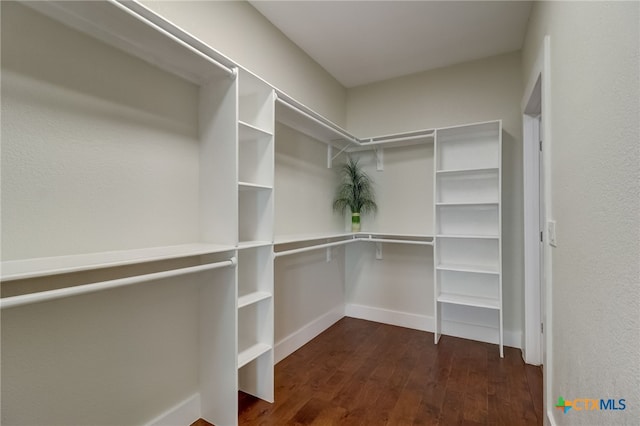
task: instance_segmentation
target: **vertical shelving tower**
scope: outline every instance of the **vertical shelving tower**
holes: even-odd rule
[[[501,153],[502,135],[501,120],[437,130],[435,145],[434,207],[435,211],[434,282],[435,343],[441,335],[443,311],[451,310],[453,318],[446,319],[456,322],[476,322],[476,318],[483,318],[481,326],[496,329],[501,357],[503,355],[502,269],[501,226]],[[446,305],[457,305],[456,309]],[[490,324],[484,321],[488,316]]]
[[[237,152],[238,166],[238,287],[238,373],[239,389],[269,402],[273,402],[274,328],[273,265],[272,253],[274,209],[274,135],[275,95],[273,90],[268,84],[243,69],[239,74],[238,129],[238,148]]]

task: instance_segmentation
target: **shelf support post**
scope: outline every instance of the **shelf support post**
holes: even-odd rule
[[[381,242],[377,242],[376,245],[376,258],[377,260],[381,260],[383,259],[382,248],[382,244]]]
[[[383,148],[375,148],[376,163],[377,171],[383,171],[384,169],[384,154],[383,156],[384,151]]]
[[[330,169],[332,168],[333,154],[333,147],[331,144],[327,144],[327,168]]]

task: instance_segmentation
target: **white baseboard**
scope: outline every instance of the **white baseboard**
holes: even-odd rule
[[[498,344],[498,338],[496,329],[474,324],[451,321],[443,321],[442,326],[442,334],[457,337],[495,344]],[[505,346],[522,349],[521,333],[507,330],[504,330],[503,334],[504,344]]]
[[[434,320],[432,316],[423,315],[391,310],[368,306],[352,304],[347,304],[345,307],[345,316],[389,324],[433,333],[435,329]],[[443,321],[442,326],[442,334],[496,344],[498,343],[497,337],[495,329],[490,328],[474,324],[450,321]],[[503,335],[505,346],[521,349],[521,333],[505,330]]]
[[[424,331],[433,332],[434,326],[433,317],[405,312],[354,304],[347,304],[345,307],[345,316],[394,325]]]
[[[181,426],[190,425],[201,417],[201,401],[200,394],[197,393],[171,408],[148,423],[144,426]]]
[[[301,328],[295,332],[289,335],[277,342],[274,348],[274,360],[276,364],[298,349],[345,316],[343,306],[339,306],[319,317]]]

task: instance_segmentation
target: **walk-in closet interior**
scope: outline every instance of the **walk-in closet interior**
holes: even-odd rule
[[[274,400],[274,365],[346,315],[433,332],[435,345],[442,334],[490,342],[502,356],[504,345],[520,347],[520,338],[519,294],[510,284],[516,272],[503,266],[503,259],[514,251],[514,240],[503,242],[504,226],[513,226],[517,200],[504,207],[503,194],[514,189],[514,182],[503,182],[504,152],[513,162],[514,115],[470,122],[451,120],[376,134],[365,133],[361,122],[348,131],[138,2],[2,2],[2,419],[9,424],[188,424],[200,417],[217,425],[236,425],[239,389],[269,402]],[[358,159],[375,183],[379,212],[363,217],[361,232],[351,232],[350,220],[332,210],[339,167],[349,157]]]

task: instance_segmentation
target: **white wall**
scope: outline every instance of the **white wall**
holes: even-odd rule
[[[198,87],[67,28],[19,4],[8,2],[2,8],[2,247],[3,260],[180,244],[198,240]]]
[[[336,169],[326,168],[327,145],[277,122],[275,136],[275,231],[276,239],[287,236],[343,232],[345,219],[333,213],[332,205],[337,179]],[[342,316],[344,300],[344,248],[332,249],[332,260],[327,262],[325,249],[277,258],[275,262],[275,326],[276,360],[300,346]],[[297,248],[296,244],[279,246],[278,250]]]
[[[199,336],[198,301],[200,297],[196,278],[186,279],[182,277],[9,309],[2,310],[2,424],[11,425],[59,424],[74,425],[88,425],[143,424],[199,390],[198,352]]]
[[[246,1],[168,1],[144,0],[143,4],[205,42],[238,64],[259,76],[274,86],[341,126],[345,124],[345,111],[346,89],[305,53],[286,37]]]
[[[523,51],[523,74],[527,82],[545,34],[551,36],[551,113],[547,120],[551,132],[552,218],[557,221],[558,247],[552,250],[552,320],[551,375],[545,378],[552,383],[547,408],[557,424],[637,424],[640,413],[640,250],[640,222],[639,124],[639,2],[541,2],[534,4]],[[582,398],[624,398],[628,402],[626,411],[605,413],[598,411],[560,413],[551,407],[560,395],[567,399]]]
[[[520,54],[516,52],[349,89],[347,109],[347,128],[358,135],[369,136],[499,119],[503,119],[503,267],[505,331],[508,345],[521,346],[520,337],[523,325],[523,281],[522,164],[522,128],[519,108],[522,89]],[[391,201],[394,210],[398,201],[422,184],[427,207],[424,201],[416,206],[416,216],[407,218],[407,209],[379,215],[384,228],[393,228],[395,232],[412,230],[428,233],[432,232],[432,166],[433,150],[429,152],[413,152],[407,168],[402,164],[385,166],[385,171],[370,173],[379,183],[381,200]],[[366,254],[354,252],[357,268],[365,272],[359,275],[353,270],[349,276],[354,277],[353,287],[374,286],[391,294],[394,290],[392,281],[384,278],[408,276],[425,287],[423,306],[417,313],[412,300],[406,307],[407,312],[433,316],[433,275],[417,272],[391,262],[384,262],[386,270],[380,272],[381,264]],[[375,303],[381,309],[402,309],[394,302],[378,298]],[[374,302],[354,291],[348,303],[363,304]],[[401,154],[390,149],[385,151],[385,160]],[[410,189],[406,191],[398,191],[397,180]],[[387,187],[386,180],[396,180],[395,184]],[[386,174],[399,173],[400,179]],[[370,225],[365,217],[363,228]],[[410,148],[426,150],[430,148]]]
[[[331,209],[338,179],[335,168],[326,168],[327,145],[277,122],[275,136],[275,237],[292,235],[339,232],[343,230],[344,220]]]

